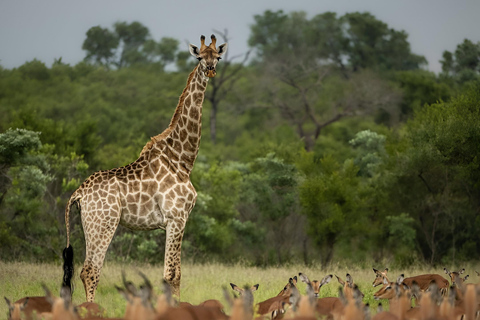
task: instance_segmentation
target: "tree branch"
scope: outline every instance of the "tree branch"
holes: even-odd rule
[[[418,175],[418,176],[425,185],[430,193],[433,193],[433,191],[425,179],[423,178],[422,173],[421,171]]]

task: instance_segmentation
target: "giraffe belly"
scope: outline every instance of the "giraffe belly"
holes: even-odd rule
[[[164,214],[162,214],[160,210],[143,211],[139,210],[131,210],[134,208],[130,207],[129,209],[123,210],[121,215],[120,224],[125,227],[135,230],[143,230],[166,229],[166,222]]]

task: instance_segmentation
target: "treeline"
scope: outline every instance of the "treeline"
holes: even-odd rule
[[[249,40],[251,51],[243,57],[225,58],[219,65],[219,74],[209,84],[204,105],[202,144],[191,178],[198,192],[197,203],[188,221],[183,244],[184,259],[195,261],[241,262],[257,265],[282,264],[296,262],[327,264],[339,261],[363,262],[371,260],[406,266],[414,263],[447,264],[478,259],[480,218],[480,45],[464,39],[452,52],[444,51],[441,74],[426,71],[426,58],[411,52],[407,33],[393,29],[368,13],[349,13],[339,17],[329,11],[310,18],[303,12],[267,11],[255,17]],[[0,68],[0,257],[4,260],[52,261],[60,259],[65,239],[64,214],[66,202],[73,191],[94,171],[118,167],[134,161],[147,141],[168,126],[190,70],[197,62],[180,49],[178,41],[170,38],[152,39],[147,28],[140,23],[118,22],[111,29],[98,26],[88,30],[82,47],[86,53],[86,60],[74,66],[66,65],[59,58],[50,68],[36,59],[12,70]],[[108,258],[114,260],[163,262],[164,231],[140,232],[119,228],[108,252]],[[80,217],[74,213],[71,218],[73,244],[78,250],[84,246]],[[216,35],[228,42],[228,33]]]

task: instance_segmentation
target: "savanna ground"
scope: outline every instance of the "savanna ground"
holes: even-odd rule
[[[265,300],[278,294],[290,278],[301,272],[305,274],[312,280],[320,280],[329,273],[345,279],[346,273],[350,273],[358,286],[365,295],[363,302],[370,304],[372,314],[376,312],[378,301],[373,300],[373,294],[379,289],[371,287],[375,276],[371,268],[345,267],[341,265],[334,265],[322,271],[319,267],[306,267],[301,265],[284,267],[259,268],[242,266],[241,264],[230,266],[219,264],[182,264],[181,300],[196,304],[208,299],[218,299],[224,304],[228,314],[229,308],[223,297],[223,287],[227,287],[229,293],[233,293],[228,283],[234,283],[239,286],[259,284],[259,290],[254,293],[255,303]],[[45,283],[49,287],[53,294],[58,295],[59,287],[62,277],[62,269],[60,264],[36,264],[20,262],[12,263],[0,262],[0,297],[4,296],[13,301],[25,296],[40,296],[44,295],[41,284]],[[160,294],[163,272],[163,265],[152,265],[109,263],[107,262],[103,269],[96,295],[96,302],[106,309],[108,316],[123,316],[125,309],[126,301],[116,290],[115,285],[122,286],[121,274],[124,269],[128,279],[134,282],[138,287],[143,281],[137,271],[145,273],[152,283],[156,294]],[[423,267],[404,269],[389,268],[389,274],[392,281],[403,272],[406,277],[420,274],[431,273],[437,273],[446,277],[442,267],[433,268]],[[73,296],[74,303],[79,304],[85,301],[83,285],[78,275],[82,266],[76,265],[75,290]],[[322,287],[319,297],[338,296],[339,284],[334,276],[330,283]],[[452,266],[446,266],[450,271],[465,268],[470,277],[466,283],[479,282],[475,270],[480,270],[478,264],[461,265],[457,269]],[[0,303],[0,315],[7,315],[7,303]],[[306,287],[304,283],[299,282],[298,287],[301,293],[305,293]],[[385,266],[378,265],[374,268],[383,270]],[[386,301],[380,301],[385,305]]]

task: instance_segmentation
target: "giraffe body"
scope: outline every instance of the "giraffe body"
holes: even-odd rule
[[[138,159],[127,166],[94,173],[73,193],[67,205],[65,215],[67,231],[67,247],[64,251],[64,261],[72,260],[64,263],[64,284],[70,285],[70,280],[73,274],[73,256],[65,257],[67,248],[72,252],[67,255],[74,255],[69,243],[69,216],[71,205],[76,204],[80,207],[82,224],[85,236],[86,254],[84,265],[80,275],[84,285],[88,302],[93,302],[105,256],[109,245],[119,224],[131,229],[142,230],[165,229],[166,235],[164,278],[171,285],[173,294],[179,295],[181,272],[180,266],[181,246],[185,225],[189,215],[195,204],[197,194],[189,178],[198,152],[201,134],[201,126],[202,106],[208,79],[215,76],[215,67],[220,57],[226,52],[227,44],[215,47],[215,38],[212,34],[212,43],[207,47],[202,36],[202,45],[200,49],[190,44],[190,51],[200,62],[190,74],[170,124],[166,130],[151,139],[142,150]]]

